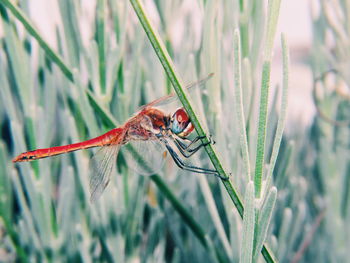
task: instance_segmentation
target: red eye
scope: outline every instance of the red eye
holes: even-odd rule
[[[187,114],[183,108],[178,109],[175,113],[176,117],[176,118],[178,122],[186,122],[190,119],[189,118]]]
[[[172,120],[171,128],[172,132],[180,136],[182,136],[183,132],[188,128],[190,128],[189,126],[190,122],[189,118],[187,114],[183,108],[179,108],[174,114],[172,118],[173,122]],[[185,134],[190,134],[188,133],[187,133]],[[193,128],[192,129],[193,131]]]

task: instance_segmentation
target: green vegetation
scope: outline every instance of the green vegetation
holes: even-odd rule
[[[335,21],[329,13],[334,7],[348,17],[346,6],[321,5],[319,17],[314,18],[315,38],[315,56],[310,59],[315,76],[321,76],[314,86],[314,98],[318,111],[310,128],[298,123],[291,124],[295,128],[288,137],[283,134],[287,112],[289,81],[289,49],[287,43],[288,32],[281,36],[276,33],[281,2],[277,0],[263,1],[194,1],[190,10],[182,1],[97,0],[90,17],[83,2],[66,0],[54,1],[60,16],[59,24],[54,27],[55,45],[51,45],[36,26],[30,13],[31,1],[19,1],[19,6],[8,0],[0,0],[1,21],[0,58],[0,262],[188,262],[270,262],[346,262],[350,231],[349,213],[350,189],[349,96],[339,87],[348,80],[346,62],[348,57],[347,24],[343,20]],[[205,136],[204,143],[212,136],[216,143],[207,145],[204,150],[190,159],[194,164],[217,169],[221,178],[182,171],[169,160],[157,174],[148,177],[140,176],[127,165],[125,152],[121,151],[110,183],[97,203],[90,203],[89,182],[89,161],[95,150],[86,150],[28,163],[12,164],[11,160],[15,155],[28,150],[72,143],[95,137],[123,123],[143,105],[172,91],[173,88],[189,115],[198,135]],[[272,70],[272,54],[275,39],[280,39],[282,47],[280,87],[271,87],[270,77],[279,73]],[[184,85],[198,80],[212,72],[214,76],[200,89],[188,91]],[[337,42],[333,52],[326,52],[327,31]],[[321,75],[332,67],[338,70]]]

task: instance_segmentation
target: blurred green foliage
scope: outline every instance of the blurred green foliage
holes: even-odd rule
[[[249,259],[241,258],[245,262],[254,259],[263,261],[250,237],[267,232],[267,241],[280,262],[348,262],[347,249],[350,245],[349,203],[350,199],[349,120],[349,98],[334,87],[340,83],[349,83],[348,67],[349,49],[348,25],[349,11],[344,1],[320,1],[320,11],[314,18],[314,54],[311,58],[315,79],[330,68],[336,68],[339,73],[321,79],[315,87],[315,102],[319,109],[331,122],[317,113],[310,127],[301,127],[300,123],[294,123],[290,138],[282,137],[271,185],[265,175],[262,179],[262,200],[253,200],[252,191],[246,191],[249,180],[246,175],[245,161],[241,152],[241,131],[237,125],[234,71],[234,28],[240,29],[242,105],[251,170],[254,171],[258,123],[261,76],[266,28],[269,12],[265,11],[264,1],[194,1],[189,9],[185,1],[147,1],[146,10],[152,14],[153,22],[173,59],[176,69],[188,84],[211,72],[215,73],[202,92],[197,91],[193,99],[201,118],[216,141],[215,147],[238,189],[249,205],[249,216],[242,222],[225,189],[217,178],[183,172],[169,161],[157,177],[141,177],[127,167],[123,155],[119,155],[117,170],[101,199],[95,205],[89,202],[88,164],[93,151],[83,151],[14,166],[10,160],[16,155],[27,150],[71,143],[94,137],[124,122],[142,105],[171,91],[170,84],[129,2],[125,1],[98,0],[92,17],[88,17],[83,1],[53,1],[59,10],[60,22],[53,29],[56,41],[54,54],[42,46],[47,44],[39,31],[38,38],[15,17],[4,0],[0,0],[1,21],[0,58],[0,261],[7,262],[225,262],[238,262],[245,251],[253,252]],[[269,108],[264,161],[269,164],[280,113],[279,89],[272,89],[270,96],[274,98]],[[20,10],[30,19],[29,2],[19,1]],[[193,162],[206,166],[210,164],[204,152]],[[343,19],[335,22],[330,14],[334,10],[341,13]],[[82,21],[88,20],[90,35],[86,38]],[[328,51],[329,33],[334,40],[334,50]],[[270,216],[276,195],[278,190],[275,212]],[[256,230],[246,229],[255,221]],[[263,165],[264,174],[269,175],[268,168]],[[252,200],[259,209],[254,210]]]

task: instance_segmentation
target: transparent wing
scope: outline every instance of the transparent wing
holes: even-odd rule
[[[171,103],[177,99],[177,97],[175,93],[171,93],[171,94],[164,96],[149,103],[141,107],[141,109],[152,106],[158,106],[165,105],[169,103]],[[190,84],[188,86],[184,87],[190,91],[197,87],[200,87],[206,83],[214,74],[215,73],[210,73],[208,76],[200,80]]]
[[[123,146],[122,152],[130,169],[141,175],[151,175],[157,173],[161,169],[164,164],[165,160],[167,157],[167,151],[165,147],[156,139],[154,140],[149,140],[145,141],[141,140],[130,141],[126,146]]]
[[[105,146],[98,150],[92,158],[90,164],[90,176],[89,180],[90,188],[90,194],[91,192],[90,201],[95,202],[101,195],[108,184],[109,183],[111,174],[115,167],[117,156],[121,145],[112,145],[110,146]]]

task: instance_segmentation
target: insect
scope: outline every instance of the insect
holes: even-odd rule
[[[187,137],[194,131],[194,127],[191,122],[189,117],[184,108],[179,108],[171,115],[157,108],[156,105],[170,99],[174,98],[174,95],[168,95],[143,106],[139,112],[125,122],[122,126],[115,128],[100,136],[81,142],[60,146],[34,150],[22,153],[12,160],[15,163],[35,160],[83,149],[98,147],[102,148],[95,155],[92,161],[94,170],[90,172],[90,181],[91,201],[96,200],[102,193],[108,184],[119,151],[121,147],[129,144],[138,143],[132,157],[130,158],[138,160],[131,166],[140,166],[139,174],[152,174],[157,168],[155,163],[144,161],[148,159],[162,159],[162,155],[158,156],[151,150],[160,151],[165,148],[179,168],[196,173],[215,175],[221,178],[216,170],[208,169],[187,164],[180,156],[188,158],[194,154],[201,148],[212,142],[211,137],[204,143],[201,142],[205,137],[198,136],[190,141]],[[189,86],[188,88],[199,85],[209,79],[211,75]]]

